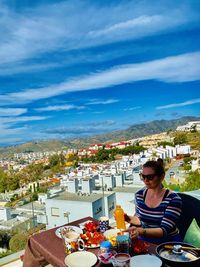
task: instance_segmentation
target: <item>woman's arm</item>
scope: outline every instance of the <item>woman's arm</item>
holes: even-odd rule
[[[163,237],[163,229],[161,228],[146,228],[131,226],[133,227],[130,227],[125,231],[130,233],[130,237],[133,239],[137,239],[140,236],[152,238],[159,238]]]
[[[130,223],[130,227],[133,226],[140,227],[141,225],[140,219],[135,215],[131,216],[126,214],[124,214],[124,217],[126,222]]]

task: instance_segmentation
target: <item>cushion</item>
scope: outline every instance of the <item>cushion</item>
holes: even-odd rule
[[[189,243],[194,246],[199,247],[200,247],[200,228],[197,223],[195,219],[194,218],[188,229],[184,238],[184,242]]]

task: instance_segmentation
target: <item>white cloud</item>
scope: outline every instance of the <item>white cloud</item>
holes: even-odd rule
[[[74,109],[78,110],[85,109],[85,107],[83,106],[67,105],[53,105],[55,106],[51,106],[39,108],[34,109],[37,111],[57,111],[70,110]]]
[[[108,99],[106,100],[94,100],[87,103],[86,105],[96,105],[100,104],[104,105],[111,104],[119,102],[119,100],[115,99]]]
[[[166,109],[171,108],[184,106],[191,105],[198,103],[200,103],[200,98],[195,99],[190,100],[180,103],[175,103],[163,106],[159,106],[155,108],[157,109]]]
[[[121,65],[101,72],[95,73],[82,77],[77,77],[72,80],[50,86],[37,89],[30,89],[23,91],[10,93],[6,95],[0,95],[0,99],[1,105],[11,103],[26,103],[41,99],[49,98],[71,92],[99,89],[132,82],[148,80],[156,80],[170,83],[174,82],[178,83],[183,82],[195,81],[200,79],[200,52],[196,52],[192,53],[184,54],[181,55],[169,57],[148,62],[139,63],[137,64]]]
[[[0,117],[0,130],[1,128],[0,135],[0,145],[2,145],[16,143],[22,140],[22,135],[24,140],[27,138],[35,138],[38,132],[30,131],[30,126],[24,126],[20,127],[16,126],[16,124],[26,122],[26,123],[29,122],[33,121],[44,120],[48,118],[49,117],[39,116],[33,116],[27,117],[29,116],[26,116],[22,117]],[[33,137],[32,135],[33,133]]]
[[[14,117],[8,117],[4,118],[0,117],[0,124],[16,123],[23,122],[36,121],[40,120],[44,120],[50,117],[40,116],[25,116],[23,117],[18,117],[12,118]]]
[[[130,111],[134,110],[139,109],[142,107],[140,106],[134,106],[136,107],[125,108],[124,111]]]
[[[17,116],[23,114],[27,112],[27,109],[25,108],[0,108],[0,117],[5,116]]]
[[[1,16],[0,21],[1,27],[0,32],[1,36],[0,45],[0,52],[1,64],[16,62],[21,62],[27,59],[33,58],[42,54],[60,49],[68,51],[72,49],[95,46],[122,40],[133,39],[160,33],[164,31],[170,31],[179,26],[183,27],[189,23],[197,21],[198,17],[197,11],[192,6],[192,4],[188,3],[182,4],[176,3],[165,5],[161,3],[155,3],[155,1],[123,1],[116,4],[99,5],[93,1],[77,1],[62,1],[61,2],[47,5],[36,6],[32,8],[25,9],[20,12],[16,12],[7,5],[0,3]]]

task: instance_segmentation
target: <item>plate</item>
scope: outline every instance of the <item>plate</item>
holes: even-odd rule
[[[96,248],[100,247],[100,243],[105,239],[103,235],[104,234],[102,234],[98,232],[93,232],[95,233],[89,232],[85,232],[85,233],[80,235],[80,237],[85,243],[85,248]]]
[[[120,231],[119,229],[108,229],[110,230],[105,231],[103,235],[104,235],[106,239],[109,239],[111,237],[115,236],[115,238]]]
[[[153,255],[139,255],[132,257],[130,261],[130,267],[139,267],[137,266],[144,267],[161,267],[162,265],[162,261],[157,257]]]
[[[83,232],[82,229],[78,228],[80,227],[74,226],[69,226],[71,225],[67,226],[63,226],[58,228],[57,229],[55,232],[56,236],[60,238],[62,238],[61,235],[61,230],[70,228],[74,230],[76,232],[80,234],[84,233]]]
[[[93,221],[90,220],[88,220],[79,224],[80,228],[83,229],[85,228],[85,224]]]
[[[75,252],[67,256],[64,261],[67,266],[70,267],[91,267],[96,264],[97,260],[97,256],[90,252],[84,251],[82,252]]]

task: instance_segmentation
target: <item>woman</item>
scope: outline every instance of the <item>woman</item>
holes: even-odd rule
[[[146,186],[137,192],[135,196],[136,204],[136,212],[134,216],[129,216],[129,221],[133,226],[128,229],[130,233],[130,237],[134,239],[138,238],[154,243],[158,244],[163,242],[174,241],[182,241],[176,224],[179,219],[181,212],[181,208],[182,204],[181,199],[177,194],[163,187],[162,182],[165,176],[165,173],[163,165],[163,161],[160,159],[157,161],[150,161],[146,162],[143,166],[143,170],[141,174],[141,178]]]

